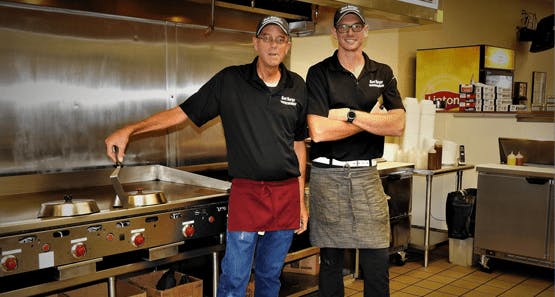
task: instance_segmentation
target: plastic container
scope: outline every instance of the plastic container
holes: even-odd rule
[[[440,163],[438,157],[438,155],[433,147],[428,152],[428,167],[427,165],[428,170],[435,170],[441,168],[437,165]]]
[[[434,150],[435,150],[437,155],[437,159],[436,160],[437,164],[435,169],[440,169],[442,165],[443,146],[442,142],[443,141],[439,140],[435,142],[434,146]]]
[[[515,158],[515,164],[519,166],[525,165],[524,164],[524,156],[519,152],[518,152]]]
[[[512,151],[511,152],[508,156],[507,154],[507,165],[516,165],[516,157]]]
[[[447,165],[454,165],[457,163],[458,147],[457,143],[447,140],[443,140],[442,143],[442,164]]]
[[[428,152],[424,150],[418,150],[417,153],[417,157],[415,165],[415,168],[420,169],[427,169],[428,157]]]

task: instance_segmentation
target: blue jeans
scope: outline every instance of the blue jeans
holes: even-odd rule
[[[252,267],[254,261],[254,271],[255,297],[278,297],[280,288],[280,276],[284,261],[291,244],[293,237],[294,230],[284,230],[280,231],[267,231],[264,235],[260,235],[256,232],[227,232],[226,251],[221,263],[221,274],[218,286],[217,297],[244,297],[245,295]]]

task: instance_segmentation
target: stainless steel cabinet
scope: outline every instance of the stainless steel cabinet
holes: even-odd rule
[[[479,172],[478,181],[478,194],[477,199],[475,241],[474,251],[481,256],[481,265],[487,268],[488,257],[500,258],[549,267],[553,267],[553,177],[536,177],[525,174],[517,175],[487,172]]]

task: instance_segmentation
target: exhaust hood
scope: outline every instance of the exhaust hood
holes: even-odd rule
[[[63,9],[77,12],[98,13],[119,16],[132,17],[202,26],[215,30],[254,32],[257,23],[263,15],[278,15],[288,20],[293,36],[299,36],[329,34],[332,25],[334,12],[337,8],[349,3],[361,7],[365,14],[370,30],[376,30],[437,23],[443,23],[443,12],[438,6],[438,0],[282,0],[163,0],[159,1],[143,0],[116,0],[112,1],[96,0],[83,1],[63,0],[14,0],[10,1],[0,1],[0,5],[20,5],[34,9]]]
[[[443,11],[438,8],[439,4],[437,0],[351,0],[347,1],[341,0],[275,0],[269,1],[257,0],[223,0],[214,2],[215,6],[238,10],[250,13],[256,13],[266,15],[271,14],[280,16],[290,21],[290,29],[293,35],[300,36],[319,34],[329,34],[333,21],[333,16],[336,9],[346,4],[353,4],[362,8],[366,17],[370,30],[377,30],[413,26],[443,22]]]

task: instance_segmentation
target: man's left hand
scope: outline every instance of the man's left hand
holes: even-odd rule
[[[300,226],[299,229],[295,230],[296,235],[297,234],[300,234],[307,230],[309,217],[307,212],[306,208],[301,208],[300,222]]]

